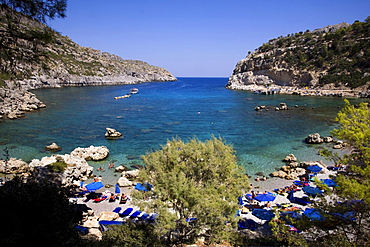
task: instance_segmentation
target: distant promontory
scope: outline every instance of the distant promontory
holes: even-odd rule
[[[363,22],[357,21],[352,24],[342,23],[310,31],[301,32],[273,39],[259,47],[253,52],[249,52],[245,59],[239,60],[225,88],[229,89],[277,92],[320,95],[324,94],[344,96],[353,96],[368,97],[370,93],[370,20],[369,17]]]
[[[16,118],[22,115],[26,111],[33,110],[46,106],[39,101],[28,90],[33,89],[69,86],[111,85],[128,84],[134,84],[146,82],[157,82],[174,81],[178,79],[165,69],[137,60],[125,60],[119,56],[91,48],[81,46],[75,43],[68,37],[64,36],[42,23],[28,16],[15,11],[4,4],[0,4],[0,30],[1,34],[0,57],[0,116],[10,116]],[[33,99],[28,103],[27,98]]]

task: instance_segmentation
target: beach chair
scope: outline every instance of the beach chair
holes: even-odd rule
[[[132,219],[134,219],[139,216],[142,212],[143,211],[138,210],[136,211],[133,213],[131,214],[133,215],[128,216]]]
[[[118,213],[120,212],[122,208],[120,207],[116,207],[113,211],[113,212]]]
[[[129,215],[133,210],[133,208],[127,208],[121,213],[119,213],[120,218],[121,217],[125,217]]]
[[[145,213],[142,214],[142,215],[138,217],[140,220],[146,220],[149,216],[149,214]]]
[[[150,215],[150,217],[146,220],[149,222],[155,222],[156,218],[157,218],[158,214],[154,214]]]

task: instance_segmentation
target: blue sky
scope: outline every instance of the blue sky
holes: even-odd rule
[[[117,0],[68,0],[67,18],[49,21],[48,24],[63,35],[67,36],[80,45],[111,53],[120,56],[125,59],[134,59],[165,68],[177,77],[229,77],[238,61],[244,58],[249,51],[253,51],[264,43],[273,38],[280,36],[318,28],[343,22],[347,22],[351,24],[356,20],[363,21],[370,15],[370,0],[310,0],[267,0],[263,1],[253,0]]]

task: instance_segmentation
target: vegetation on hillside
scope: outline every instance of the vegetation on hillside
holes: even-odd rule
[[[320,79],[320,85],[331,83],[341,83],[353,88],[363,85],[370,80],[370,16],[364,22],[356,21],[347,27],[343,27],[333,32],[307,31],[294,34],[290,34],[285,37],[281,37],[273,39],[259,47],[257,51],[269,54],[269,51],[279,50],[279,53],[271,52],[271,55],[265,55],[264,59],[269,60],[274,60],[274,64],[279,64],[291,68],[308,71],[326,71]]]
[[[63,17],[62,12],[46,12],[42,18],[39,14],[31,15],[26,11],[22,13],[16,11],[3,2],[9,1],[0,1],[0,81],[10,79],[14,80],[19,79],[27,79],[37,76],[47,76],[53,79],[57,79],[66,75],[89,76],[106,76],[125,75],[133,77],[139,77],[145,75],[170,75],[165,69],[150,65],[142,61],[130,60],[125,60],[118,56],[114,55],[87,47],[82,47],[75,43],[68,37],[60,34],[38,20],[45,21],[45,18]],[[39,2],[37,1],[25,1],[28,2]],[[66,2],[64,1],[55,1],[58,2]]]

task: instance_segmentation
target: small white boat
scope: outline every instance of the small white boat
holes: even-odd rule
[[[132,88],[129,93],[131,94],[135,94],[139,92],[140,91],[136,88]]]

